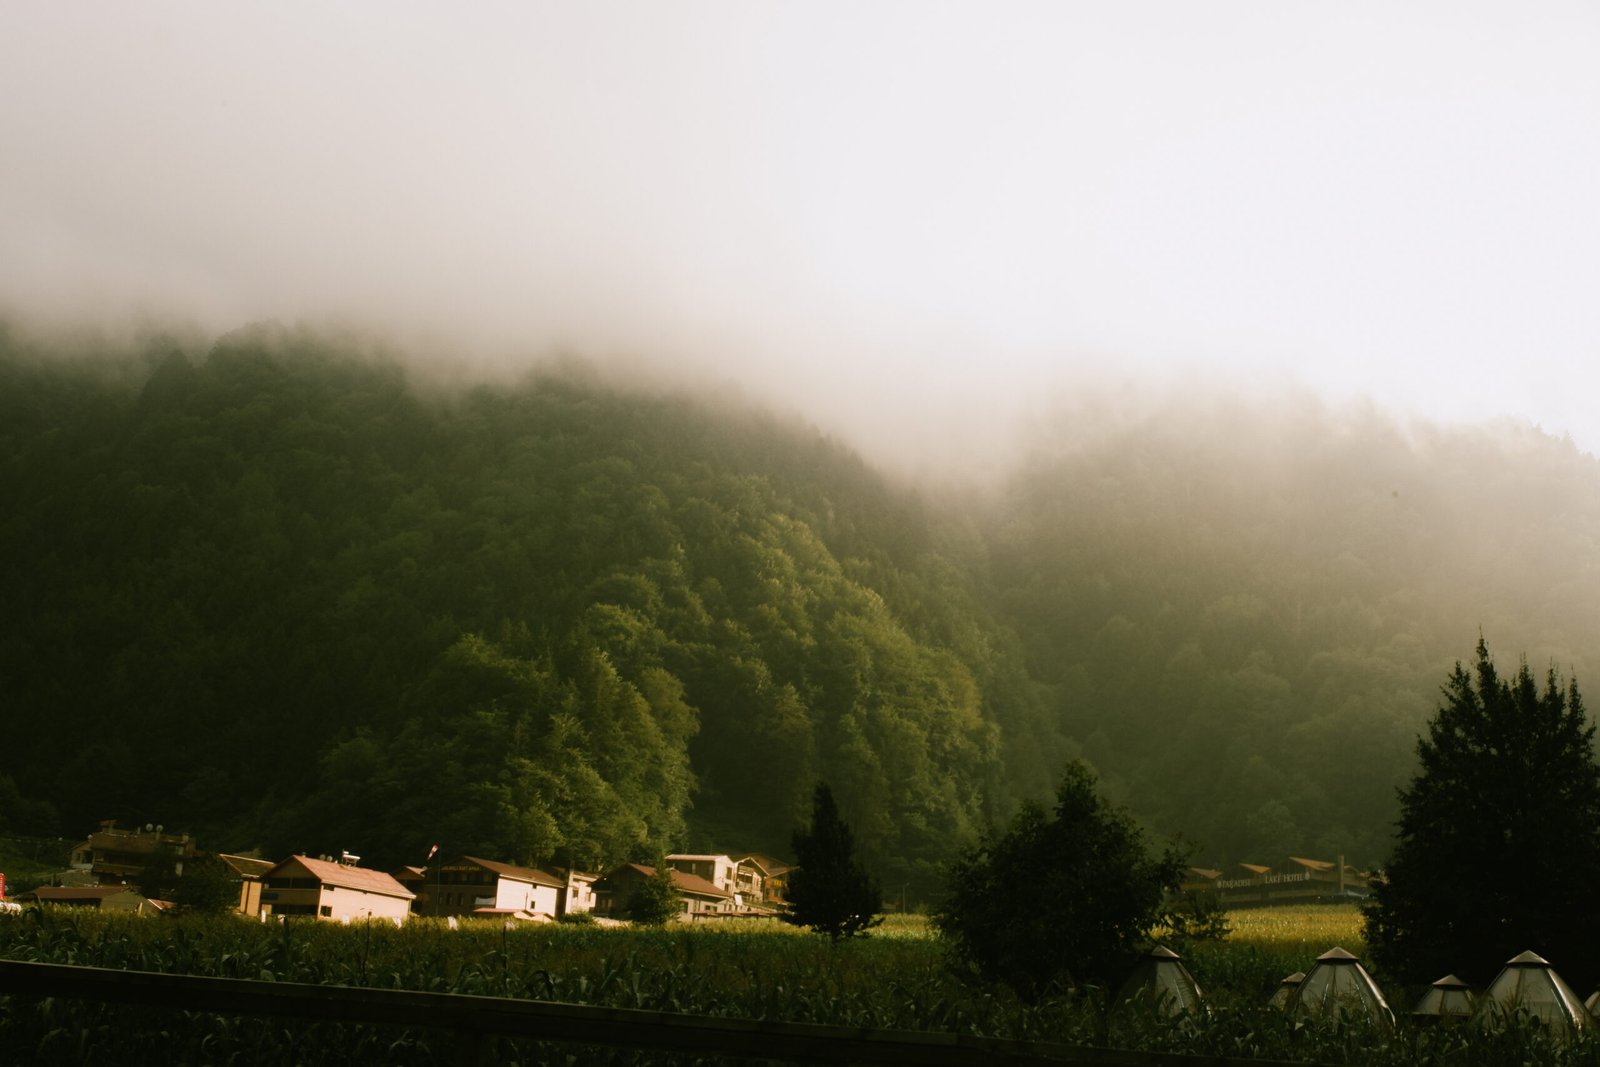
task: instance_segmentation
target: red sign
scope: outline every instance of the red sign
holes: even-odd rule
[[[3,900],[5,896],[5,876],[3,872],[0,872],[0,900]]]

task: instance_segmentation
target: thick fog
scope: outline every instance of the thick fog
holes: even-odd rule
[[[687,374],[785,405],[903,465],[982,467],[1020,421],[1087,382],[1288,384],[1451,420],[1511,415],[1600,450],[1600,411],[1592,401],[1600,356],[1600,10],[1589,4],[920,3],[210,4],[12,5],[0,22],[0,306],[9,315],[64,323],[178,316],[215,332],[265,318],[360,325],[444,358],[506,364],[562,351]]]

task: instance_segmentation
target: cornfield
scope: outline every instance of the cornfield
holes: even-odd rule
[[[1207,995],[1209,1014],[1169,1020],[1143,1010],[1108,1012],[1105,990],[1065,991],[1036,1003],[1024,1003],[1006,991],[961,980],[946,967],[943,946],[917,917],[896,918],[867,938],[836,943],[770,922],[734,922],[637,929],[465,921],[457,931],[424,919],[405,926],[300,922],[266,925],[234,916],[151,919],[89,911],[35,910],[0,922],[0,958],[220,977],[460,993],[719,1016],[933,1031],[1215,1056],[1380,1065],[1444,1062],[1469,1066],[1514,1062],[1600,1065],[1600,1041],[1558,1042],[1531,1026],[1491,1032],[1472,1027],[1428,1029],[1403,1025],[1395,1036],[1356,1025],[1327,1030],[1269,1009],[1265,1001],[1285,974],[1308,967],[1335,943],[1360,954],[1359,917],[1350,907],[1311,907],[1233,913],[1228,940],[1188,947],[1184,958]],[[369,1025],[309,1023],[17,996],[0,999],[0,1062],[343,1063],[359,1058],[389,1064],[429,1064],[456,1059],[452,1034]],[[485,1063],[621,1063],[704,1062],[698,1059],[498,1040]],[[1390,994],[1402,1015],[1412,1001]]]

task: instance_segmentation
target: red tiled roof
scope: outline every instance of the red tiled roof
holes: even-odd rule
[[[715,884],[695,875],[673,870],[671,873],[673,882],[680,892],[689,893],[706,896],[713,896],[724,899],[729,899],[734,895],[719,888]]]
[[[552,875],[539,869],[516,866],[501,862],[463,855],[462,860],[477,865],[501,876],[521,881],[558,888],[564,887],[566,883]]]
[[[268,875],[292,864],[300,866],[323,884],[405,899],[412,899],[416,896],[392,876],[384,872],[315,859],[301,855],[296,855],[274,866]]]

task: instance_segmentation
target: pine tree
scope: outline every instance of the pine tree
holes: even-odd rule
[[[819,782],[814,791],[810,830],[797,830],[791,838],[798,868],[789,875],[787,893],[790,909],[785,919],[793,924],[805,926],[836,939],[858,935],[881,922],[882,894],[878,885],[855,858],[853,833],[840,815],[828,784]]]
[[[1420,767],[1409,787],[1400,792],[1401,812],[1393,855],[1365,910],[1367,942],[1375,962],[1393,976],[1422,983],[1449,972],[1483,983],[1505,959],[1529,948],[1551,960],[1569,978],[1592,984],[1600,946],[1600,916],[1593,907],[1594,889],[1600,882],[1600,773],[1593,754],[1594,727],[1588,724],[1575,680],[1563,688],[1554,668],[1538,687],[1525,662],[1510,680],[1500,678],[1481,637],[1473,675],[1458,663],[1443,691],[1445,700],[1416,746]]]

